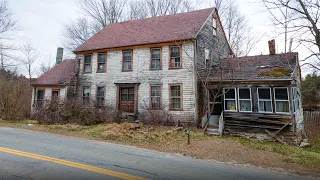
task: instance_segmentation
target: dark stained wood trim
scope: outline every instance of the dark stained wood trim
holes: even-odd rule
[[[106,73],[107,71],[107,54],[108,56],[107,52],[100,52],[102,53],[97,53],[97,64],[96,73]],[[105,71],[100,71],[98,70],[99,66],[99,55],[101,54],[105,54],[106,55],[105,62]]]
[[[158,46],[156,47],[163,46],[167,46],[176,45],[177,43],[177,41],[167,41],[169,42],[155,43],[145,44],[129,46],[116,47],[112,48],[95,49],[84,51],[75,51],[73,52],[77,55],[85,54],[89,54],[95,52],[102,52],[111,51],[124,50],[140,48],[148,48]],[[184,44],[193,43],[195,42],[193,41],[197,39],[187,39],[183,40],[179,40],[180,44]]]
[[[173,83],[171,84],[172,83],[168,84],[169,89],[168,87],[169,93],[168,93],[169,95],[169,111],[183,111],[183,84],[181,83]],[[172,109],[171,106],[171,97],[170,99],[171,95],[171,86],[180,86],[181,103],[181,109]]]
[[[127,50],[122,50],[122,72],[132,72],[133,70],[133,49],[125,49]],[[131,56],[132,59],[131,60],[131,70],[124,70],[124,52],[126,51],[131,51],[132,58]]]
[[[161,46],[159,47],[151,47],[150,50],[150,59],[149,57],[150,61],[149,59],[150,66],[149,64],[149,70],[152,71],[162,70],[163,66],[162,65],[162,47]],[[160,69],[154,69],[150,68],[152,67],[152,49],[160,49]]]
[[[162,98],[163,88],[162,84],[150,84],[149,87],[149,109],[156,110],[158,110],[162,109]],[[151,92],[151,90],[152,86],[160,86],[160,108],[152,108]]]
[[[92,66],[93,52],[92,54],[88,53],[90,54],[84,54],[83,57],[83,72],[84,74],[88,74],[92,73]],[[90,66],[90,72],[85,72],[85,56],[87,55],[91,55]]]
[[[182,61],[183,63],[182,58],[182,52],[183,48],[182,50],[182,44],[178,45],[175,45],[169,46],[169,52],[168,50],[169,54],[168,69],[169,70],[178,70],[183,68],[182,65]],[[176,46],[180,47],[180,68],[174,68],[170,67],[171,61],[171,47],[173,47]]]

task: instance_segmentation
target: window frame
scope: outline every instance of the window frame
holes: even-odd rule
[[[52,89],[51,92],[51,102],[53,99],[52,100],[53,95],[53,91],[58,91],[57,100],[58,102],[60,99],[60,89]]]
[[[218,32],[217,30],[218,26],[217,28],[218,24],[218,19],[217,19],[214,17],[212,17],[212,22],[213,20],[212,24],[213,30],[212,32],[214,36],[217,36]]]
[[[182,69],[182,45],[173,45],[169,46],[169,55],[168,68],[169,70],[173,70]],[[171,48],[174,47],[179,47],[180,51],[179,55],[181,56],[179,56],[180,60],[180,67],[176,68],[178,67],[172,67],[171,64]]]
[[[280,114],[290,114],[291,112],[290,104],[289,95],[289,88],[287,87],[274,87],[273,90],[274,95],[273,93],[273,95],[275,108],[274,112]],[[287,91],[287,100],[276,100],[276,94],[275,90],[278,89],[286,89]],[[288,110],[290,111],[286,112],[277,112],[277,102],[288,102]]]
[[[104,85],[97,85],[96,90],[96,103],[98,107],[102,107],[105,106],[105,98],[106,86]],[[101,88],[99,87],[103,87],[103,96],[98,96],[98,88]],[[103,97],[103,103],[101,104],[97,103],[99,102],[98,99],[99,98],[100,98]]]
[[[100,73],[106,73],[107,71],[107,54],[108,56],[107,52],[103,53],[98,53],[97,58],[97,71],[95,72]],[[105,54],[105,60],[104,65],[105,63],[105,69],[103,70],[99,70],[99,64],[103,64],[101,63],[99,63],[99,55],[103,55],[101,54]]]
[[[129,72],[133,71],[133,50],[131,49],[127,49],[129,50],[123,50],[122,53],[122,72]],[[124,67],[124,62],[125,64],[124,57],[124,53],[130,51],[131,53],[131,69],[125,70]]]
[[[251,92],[251,88],[249,87],[238,87],[237,89],[238,97],[237,95],[238,101],[239,102],[237,102],[239,106],[238,111],[241,112],[253,112],[252,96]],[[245,111],[241,110],[240,103],[240,101],[248,101],[250,100],[251,108],[251,110],[249,111]],[[240,94],[239,90],[242,89],[249,89],[249,94],[250,92],[249,96],[250,94],[250,99],[245,99],[240,99]]]
[[[205,54],[204,52],[205,56],[205,59],[204,57],[205,63],[204,61],[205,65],[205,67],[204,65],[205,69],[206,69],[211,66],[208,66],[209,64],[210,57],[209,59],[210,55],[210,50],[207,48],[205,48]]]
[[[43,108],[45,100],[45,93],[46,89],[44,88],[37,88],[36,93],[36,103],[35,101],[36,105],[36,108]],[[43,99],[41,101],[41,107],[38,106],[38,93],[39,89],[41,91],[43,91]]]
[[[82,86],[82,101],[83,105],[86,105],[90,104],[90,100],[91,88],[90,86]],[[89,104],[85,104],[84,98],[87,96],[84,96],[84,89],[87,87],[89,90],[88,103]]]
[[[135,88],[130,86],[131,87],[121,87],[120,90],[120,99],[118,100],[123,101],[135,101]],[[123,93],[122,92],[123,89],[127,89],[128,90],[126,94],[127,96],[127,98],[125,100],[123,99],[122,98]],[[133,95],[133,99],[132,100],[129,98],[131,94],[132,95]],[[128,89],[133,89],[133,93],[130,93],[130,90]]]
[[[162,70],[162,47],[154,47],[150,48],[150,67],[149,67],[151,71],[158,70]],[[159,49],[160,50],[160,54],[159,65],[160,67],[156,69],[154,68],[152,68],[152,63],[153,59],[154,59],[156,58],[152,58],[152,50],[155,49]]]
[[[83,61],[83,73],[92,73],[92,64],[93,54],[84,54],[83,58],[84,56]],[[85,69],[86,64],[85,61],[85,57],[90,55],[91,56],[90,61],[90,71],[86,72]],[[88,66],[88,63],[87,64]]]
[[[150,88],[149,93],[150,93],[149,98],[150,104],[149,102],[150,109],[162,109],[162,85],[160,84],[150,84]],[[158,108],[152,106],[153,102],[152,104],[152,96],[153,98],[152,93],[152,87],[159,87],[160,92],[160,96],[159,99],[160,97],[159,107],[156,107]],[[155,96],[153,97],[157,97],[159,96]]]
[[[238,108],[237,101],[237,91],[236,89],[238,88],[233,87],[231,88],[223,88],[224,98],[223,102],[224,108],[223,107],[224,111],[229,112],[237,112]],[[226,94],[225,90],[228,89],[230,89],[228,90],[234,89],[235,96],[234,97],[236,98],[232,99],[226,99]],[[230,100],[229,101],[233,100],[235,103],[235,110],[230,110],[226,109],[226,100]]]
[[[292,89],[292,98],[293,108],[293,112],[296,113],[300,108],[300,100],[298,94],[298,89],[299,88],[295,87],[290,88]],[[297,110],[295,106],[295,101],[297,101],[298,105],[298,106]],[[296,95],[297,95],[295,99],[294,91],[296,91]]]
[[[169,84],[169,94],[168,92],[169,96],[169,110],[172,111],[183,111],[183,85],[181,84]],[[180,97],[179,95],[180,101],[180,108],[172,108],[171,105],[171,98],[172,100],[171,91],[171,87],[173,87],[174,86],[179,86],[180,88]]]
[[[271,87],[257,87],[257,91],[258,107],[258,112],[261,113],[269,113],[269,114],[274,112],[273,105],[272,92]],[[260,108],[259,109],[260,105],[260,101],[270,101],[271,108],[271,112],[269,111],[261,111],[259,110]],[[270,96],[270,100],[268,99],[260,99],[259,96],[259,89],[269,89]]]

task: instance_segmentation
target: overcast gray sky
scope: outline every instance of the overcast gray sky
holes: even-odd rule
[[[81,15],[77,9],[76,0],[8,0],[9,6],[14,14],[14,18],[18,20],[18,24],[21,30],[16,41],[17,44],[27,40],[31,40],[32,44],[38,49],[41,55],[38,64],[42,61],[49,61],[54,63],[56,54],[56,48],[63,45],[62,31],[65,24],[75,19]],[[241,12],[246,16],[246,17],[250,25],[254,27],[254,32],[264,36],[250,55],[268,54],[268,46],[267,41],[275,37],[274,27],[270,26],[271,22],[268,13],[266,13],[262,4],[254,3],[255,0],[236,0]],[[276,41],[278,53],[283,52],[284,42],[282,37],[277,37]],[[300,55],[300,59],[304,58],[307,54],[306,50],[299,48],[295,50],[298,51]],[[209,0],[203,0],[204,2],[202,6],[204,8],[209,6],[205,4],[211,1]],[[25,74],[23,67],[19,67],[19,71]],[[309,70],[307,69],[303,69],[305,73]]]

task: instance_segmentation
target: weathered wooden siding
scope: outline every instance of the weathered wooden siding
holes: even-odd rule
[[[169,62],[169,46],[162,46],[162,70],[156,70],[150,71],[150,48],[141,48],[133,49],[133,72],[122,72],[122,51],[120,50],[107,52],[107,73],[96,73],[97,65],[97,53],[93,53],[92,64],[92,73],[83,73],[83,56],[80,56],[81,58],[79,78],[80,94],[81,92],[81,86],[91,86],[91,92],[90,96],[93,101],[95,101],[96,95],[96,89],[98,85],[102,85],[106,87],[105,98],[105,102],[107,106],[115,108],[117,100],[117,87],[114,83],[140,83],[138,93],[138,113],[142,114],[149,108],[150,84],[162,84],[162,104],[164,109],[168,110],[169,104],[169,84],[182,84],[183,92],[183,111],[169,111],[169,113],[173,115],[173,118],[178,117],[180,121],[195,120],[195,110],[194,75],[193,69],[194,61],[194,47],[193,43],[182,44],[182,69],[174,70],[168,70]],[[182,114],[184,118],[180,118]]]

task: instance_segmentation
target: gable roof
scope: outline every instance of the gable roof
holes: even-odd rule
[[[220,81],[221,75],[222,74],[222,80],[264,80],[287,79],[292,79],[291,75],[296,69],[298,61],[298,53],[293,52],[291,53],[287,53],[271,55],[264,55],[227,58],[222,60],[218,68],[221,66],[222,72],[218,70],[214,71],[210,77],[210,80],[215,81]]]
[[[78,52],[92,50],[105,49],[110,48],[131,46],[136,45],[141,45],[175,41],[184,40],[189,40],[194,39],[196,34],[201,28],[209,16],[216,8],[210,8],[206,9],[171,15],[148,18],[139,20],[135,20],[124,22],[110,24],[105,27],[77,48],[74,52]]]
[[[61,64],[55,66],[48,71],[43,74],[39,77],[37,79],[32,85],[34,86],[45,85],[66,85],[71,84],[76,75],[77,61],[74,59],[65,59],[67,60],[63,60]]]

